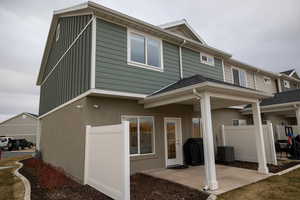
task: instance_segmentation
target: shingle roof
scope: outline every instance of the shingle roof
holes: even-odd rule
[[[284,91],[286,92],[276,93],[273,97],[262,100],[262,103],[261,101],[260,106],[264,106],[280,104],[287,103],[295,102],[299,102],[300,100],[300,89],[294,89],[296,90]],[[244,108],[248,108],[252,106],[251,105],[248,105]]]
[[[193,75],[195,76],[188,77],[180,80],[158,91],[151,94],[151,96],[167,92],[181,88],[205,82],[210,82],[222,84],[240,88],[246,88],[244,89],[254,90],[249,88],[248,88],[237,85],[219,80],[214,79],[205,77],[201,75]]]
[[[285,71],[279,73],[284,74],[285,74],[289,76],[295,69],[292,69],[290,70]]]

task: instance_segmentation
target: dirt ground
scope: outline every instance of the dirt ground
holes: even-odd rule
[[[131,177],[131,200],[207,200],[208,194],[200,191],[183,186],[179,184],[174,183],[142,174],[137,174]]]
[[[24,175],[28,179],[31,184],[31,200],[82,200],[80,199],[88,200],[109,200],[111,199],[100,192],[89,186],[85,185],[81,185],[74,181],[68,178],[58,187],[50,189],[44,187],[40,179],[38,172],[34,166],[31,164],[35,162],[28,162],[31,160],[23,161],[24,167],[20,169],[20,173]],[[131,200],[199,200],[205,200],[208,196],[208,194],[197,190],[191,189],[181,185],[149,176],[141,174],[136,174],[131,177]]]
[[[269,164],[268,163],[269,172],[273,173],[277,173],[284,170],[294,166],[300,164],[300,162],[299,161],[295,161],[287,160],[285,161],[278,161],[278,165],[277,166]],[[232,163],[218,163],[221,164],[226,165],[234,167],[243,168],[247,169],[256,170],[258,169],[258,165],[257,163],[241,161],[236,161]]]
[[[254,200],[252,199],[259,200],[296,200],[300,199],[300,169],[297,169],[281,176],[276,176],[276,175],[262,181],[240,188],[223,194],[218,196],[218,200]]]

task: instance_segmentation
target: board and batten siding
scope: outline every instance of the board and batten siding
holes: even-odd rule
[[[92,25],[90,23],[89,25],[67,53],[58,64],[46,81],[42,84],[40,92],[40,107],[39,113],[40,115],[44,114],[58,106],[72,99],[90,89],[91,59],[91,30]],[[76,18],[80,21],[78,23],[80,24],[82,18]],[[61,28],[63,31],[63,24],[61,24]],[[75,24],[74,22],[73,26],[80,26]],[[70,30],[74,30],[71,27]],[[59,38],[62,40],[64,38]]]
[[[186,48],[182,48],[182,58],[183,76],[184,78],[192,76],[197,74],[202,75],[206,77],[218,80],[223,80],[223,71],[222,60],[217,58],[214,58],[214,60],[215,66],[212,66],[204,64],[200,62],[200,53]]]
[[[84,15],[86,16],[82,16],[64,17],[59,19],[58,24],[60,24],[60,32],[58,41],[56,41],[56,32],[55,34],[52,43],[51,48],[46,66],[46,67],[43,79],[44,79],[57,63],[58,61],[81,31],[87,24],[91,18],[91,15]]]
[[[167,42],[163,42],[163,59],[164,71],[162,72],[152,70],[134,66],[127,65],[127,28],[108,22],[101,19],[97,19],[96,38],[96,68],[95,72],[96,76],[95,78],[96,82],[95,85],[97,89],[127,92],[143,94],[149,94],[163,87],[179,80],[180,76],[179,57],[179,48],[176,46]]]

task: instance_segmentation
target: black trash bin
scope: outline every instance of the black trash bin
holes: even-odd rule
[[[191,138],[187,140],[183,147],[184,149],[185,160],[185,164],[193,166],[202,165],[204,164],[204,156],[203,143],[203,139],[201,138]]]

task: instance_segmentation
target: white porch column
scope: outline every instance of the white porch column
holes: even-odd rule
[[[201,110],[201,116],[203,124],[203,137],[204,153],[204,157],[205,165],[204,163],[205,171],[206,183],[210,190],[214,190],[218,189],[218,183],[216,179],[215,154],[214,156],[214,144],[212,125],[211,110],[211,106],[210,97],[207,93],[203,93],[203,94],[200,100]]]
[[[300,126],[300,107],[297,107],[296,110],[297,126]]]
[[[252,103],[252,108],[253,118],[255,129],[256,147],[257,151],[258,163],[258,170],[259,172],[264,174],[268,174],[268,170],[267,166],[265,148],[263,134],[263,130],[261,117],[260,104],[258,100],[256,103]]]

